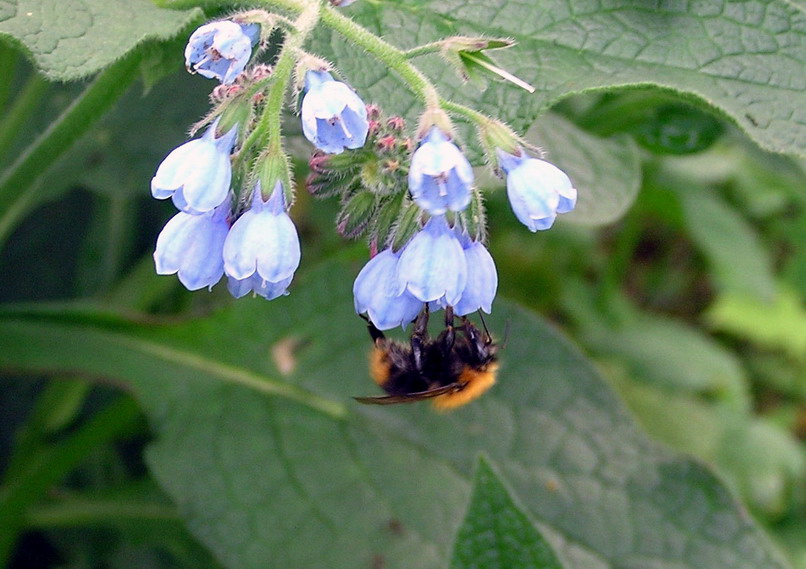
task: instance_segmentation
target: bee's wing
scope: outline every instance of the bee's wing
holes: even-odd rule
[[[363,404],[386,405],[405,403],[409,403],[432,398],[445,394],[457,391],[464,386],[459,383],[452,383],[447,385],[434,388],[424,391],[411,393],[403,395],[394,395],[363,397],[353,397],[356,401]]]

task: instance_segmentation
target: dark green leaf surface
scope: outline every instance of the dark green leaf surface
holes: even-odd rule
[[[786,565],[723,486],[702,466],[657,447],[642,435],[589,363],[554,330],[517,306],[499,302],[489,326],[497,333],[512,321],[498,385],[481,400],[450,414],[438,414],[422,404],[384,408],[359,406],[350,396],[377,394],[363,363],[369,342],[363,322],[353,314],[349,288],[358,266],[329,265],[310,273],[286,298],[275,301],[243,300],[208,317],[175,324],[138,323],[104,313],[6,309],[0,316],[0,367],[33,370],[67,369],[110,378],[130,386],[150,417],[156,437],[147,457],[153,472],[177,504],[192,531],[231,569],[305,568],[432,568],[445,567],[470,494],[470,473],[480,451],[497,464],[513,498],[539,526],[567,568],[780,569]]]
[[[486,90],[462,84],[452,67],[434,56],[416,60],[427,74],[444,86],[446,97],[481,106],[481,110],[509,121],[519,130],[526,130],[543,110],[569,94],[617,86],[657,86],[696,99],[727,114],[759,144],[771,150],[803,154],[806,142],[806,73],[806,17],[801,7],[782,0],[716,1],[695,3],[612,0],[601,2],[575,2],[552,0],[536,3],[526,0],[407,0],[357,3],[346,12],[390,42],[408,49],[450,35],[480,35],[515,38],[519,45],[495,53],[500,65],[537,88],[532,95],[507,83],[490,81]],[[388,70],[332,34],[322,33],[313,48],[333,60],[366,98],[412,116],[420,110],[413,98],[401,89]]]
[[[454,545],[454,552],[450,569],[561,569],[561,565],[549,546],[526,515],[515,503],[487,460],[480,458],[474,477],[470,505]]]
[[[121,57],[146,39],[163,40],[171,38],[193,21],[200,21],[201,10],[173,11],[159,9],[147,0],[19,0],[0,1],[0,34],[22,46],[33,59],[40,71],[52,80],[75,80],[95,73]]]

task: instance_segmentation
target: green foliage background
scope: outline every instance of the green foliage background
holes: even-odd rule
[[[499,339],[510,329],[498,385],[477,403],[444,416],[423,405],[380,409],[357,406],[350,397],[372,392],[363,361],[369,344],[364,325],[352,312],[351,282],[366,258],[366,247],[341,241],[332,228],[337,204],[311,201],[301,192],[293,213],[301,232],[304,259],[290,296],[268,303],[255,298],[233,302],[224,291],[186,293],[174,278],[153,275],[152,244],[173,207],[148,197],[148,182],[158,164],[206,109],[211,82],[181,72],[183,43],[195,26],[234,7],[232,3],[75,0],[15,0],[0,3],[0,375],[0,563],[13,567],[437,568],[806,568],[804,500],[806,415],[806,211],[804,199],[806,16],[800,3],[779,0],[687,3],[522,1],[358,1],[343,12],[403,49],[457,34],[515,38],[518,46],[493,54],[502,66],[538,87],[533,95],[498,81],[464,84],[437,55],[415,60],[446,96],[511,122],[568,172],[580,192],[578,208],[546,233],[530,234],[511,215],[499,180],[479,173],[487,192],[491,250],[499,268],[501,290],[488,326]],[[363,97],[415,123],[420,107],[390,71],[323,25],[308,47],[333,61]],[[288,138],[302,180],[308,147],[289,119]],[[466,133],[468,152],[476,157],[471,130]]]

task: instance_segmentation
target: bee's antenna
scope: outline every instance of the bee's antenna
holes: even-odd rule
[[[486,336],[489,338],[491,337],[489,330],[487,326],[481,310],[480,310],[478,311],[477,312],[479,317]]]

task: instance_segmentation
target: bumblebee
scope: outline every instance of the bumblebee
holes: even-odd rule
[[[435,338],[430,338],[427,328],[429,315],[427,306],[415,320],[409,345],[389,339],[366,318],[369,332],[374,344],[370,357],[370,372],[374,380],[389,395],[370,397],[355,397],[359,403],[384,405],[413,402],[432,398],[434,407],[439,410],[448,410],[465,404],[479,397],[495,383],[498,364],[496,356],[497,347],[485,328],[483,333],[465,317],[458,317],[461,323],[455,327],[455,318],[452,307],[445,309],[445,329]]]

